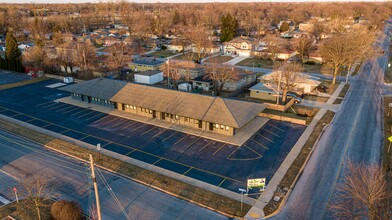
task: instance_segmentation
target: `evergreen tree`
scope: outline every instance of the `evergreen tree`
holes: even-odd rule
[[[17,44],[17,40],[16,40],[14,35],[12,31],[10,31],[7,33],[6,40],[6,59],[9,60],[19,60],[21,55],[21,51],[19,49]]]
[[[226,16],[222,16],[221,21],[221,31],[220,40],[222,43],[228,41],[232,40],[236,35],[236,32],[238,28],[238,23],[237,19],[233,17],[229,12]]]
[[[281,30],[279,31],[284,32],[289,30],[289,23],[285,21],[281,24],[280,29]]]

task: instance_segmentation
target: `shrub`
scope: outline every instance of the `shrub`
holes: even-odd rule
[[[55,202],[51,207],[51,211],[52,217],[56,220],[81,220],[83,217],[83,213],[82,209],[79,204],[73,201],[60,200],[60,201]]]
[[[316,65],[316,62],[314,61],[306,61],[305,64],[310,65]]]
[[[161,48],[161,50],[166,50],[167,48],[167,46],[163,45],[159,48]]]

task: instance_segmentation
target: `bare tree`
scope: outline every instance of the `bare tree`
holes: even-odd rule
[[[277,104],[279,104],[279,100],[280,92],[282,92],[282,102],[286,104],[287,97],[287,93],[297,87],[297,83],[300,78],[300,75],[303,69],[301,64],[296,63],[292,63],[276,62],[274,66],[275,71],[274,72],[271,77],[272,77],[272,81],[277,87]]]
[[[109,57],[110,61],[109,66],[111,69],[119,71],[124,67],[125,63],[130,56],[131,51],[129,46],[124,42],[118,42],[120,43],[116,43],[108,47],[109,53]]]
[[[42,47],[38,46],[34,46],[28,50],[23,54],[23,59],[24,64],[31,65],[35,67],[41,67],[45,62],[47,58],[45,49]]]
[[[213,85],[215,94],[216,96],[220,96],[222,90],[225,84],[231,82],[235,77],[238,72],[239,71],[232,66],[223,64],[218,64],[214,63],[209,66],[208,67],[206,71],[207,72],[206,77],[207,77],[213,81]]]
[[[350,161],[347,161],[347,170],[343,176],[342,181],[336,184],[331,201],[329,203],[328,208],[336,219],[369,219],[373,220],[390,219],[392,216],[390,212],[391,208],[386,201],[392,197],[392,193],[388,186],[385,170],[377,164],[354,163]]]
[[[45,202],[51,199],[54,195],[54,191],[57,185],[50,177],[45,175],[41,173],[34,173],[27,175],[25,179],[21,183],[23,190],[23,196],[30,202],[37,212],[38,220],[41,220],[41,209],[45,204]]]
[[[372,46],[372,41],[373,43],[376,37],[376,32],[363,29],[360,29],[355,31],[347,33],[345,39],[346,49],[345,58],[344,64],[347,69],[347,73],[346,82],[347,84],[349,73],[353,65],[357,62],[358,63],[367,57],[370,57],[377,52]]]
[[[88,77],[90,73],[91,75],[91,71],[90,71],[96,59],[96,55],[94,47],[91,44],[87,43],[77,43],[77,49],[76,47],[77,52],[76,61],[77,64],[80,68],[83,74],[87,75]]]
[[[332,84],[336,84],[336,79],[340,69],[345,62],[346,61],[346,57],[345,57],[347,46],[346,48],[345,40],[346,40],[344,36],[342,35],[335,35],[334,37],[327,40],[324,44],[321,49],[321,54],[323,61],[328,66],[334,69],[333,74]]]
[[[167,77],[168,87],[177,89],[178,85],[178,82],[181,78],[181,76],[177,70],[176,70],[178,67],[176,63],[170,60],[169,60],[165,62],[165,63],[161,68],[162,72],[163,72],[165,77]]]
[[[202,26],[195,26],[193,30],[189,35],[189,38],[193,45],[197,57],[197,61],[200,63],[202,59],[206,57],[208,53],[208,49],[210,49],[213,45],[212,41],[209,38],[208,29]]]
[[[68,69],[70,70],[70,74],[72,75],[74,71],[73,72],[73,68],[77,63],[77,53],[72,43],[75,43],[73,42],[67,42],[63,44],[56,48],[56,55],[57,53],[56,62],[59,64],[64,67],[66,75],[68,74]]]
[[[277,58],[279,52],[281,52],[286,46],[286,42],[285,40],[280,38],[281,37],[269,36],[268,36],[263,39],[263,40],[267,42],[267,48],[268,54],[271,60],[275,62]]]
[[[300,58],[302,63],[303,63],[306,57],[309,57],[309,55],[312,44],[311,40],[307,38],[299,38],[294,40],[294,46]]]

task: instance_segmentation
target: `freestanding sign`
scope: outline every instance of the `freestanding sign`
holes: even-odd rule
[[[259,187],[265,187],[266,178],[260,178],[256,179],[248,179],[247,182],[247,186],[248,188]]]
[[[266,178],[258,178],[256,179],[248,179],[247,182],[247,191],[249,191],[249,189],[256,188],[261,188],[260,190],[261,192],[264,191],[265,188]]]

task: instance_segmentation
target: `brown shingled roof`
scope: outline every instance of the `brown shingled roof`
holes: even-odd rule
[[[129,83],[111,99],[111,101],[138,106],[159,111],[197,119],[225,125],[237,128],[241,127],[258,115],[267,106],[264,104],[254,103],[227,99],[223,99],[219,97],[206,96],[202,95],[177,91]]]

